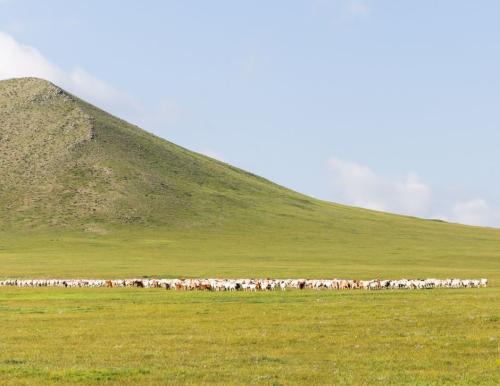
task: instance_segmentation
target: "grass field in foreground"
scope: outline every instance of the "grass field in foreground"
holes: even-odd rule
[[[499,384],[499,348],[500,312],[497,301],[500,289],[438,290],[382,292],[335,292],[297,291],[266,293],[204,293],[127,289],[23,289],[1,288],[0,297],[0,383],[13,385],[94,383],[139,384],[163,384],[172,383],[195,384],[419,384]]]

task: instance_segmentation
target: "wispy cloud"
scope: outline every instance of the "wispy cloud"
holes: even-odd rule
[[[500,211],[493,208],[483,199],[480,198],[472,200],[455,202],[452,209],[453,217],[457,222],[474,225],[500,225]]]
[[[335,158],[330,158],[329,163],[333,178],[333,187],[336,198],[353,205],[371,209],[413,215],[421,215],[429,213],[432,193],[430,187],[423,183],[416,174],[411,173],[399,179],[393,180],[380,176],[367,167],[356,163]]]
[[[428,218],[438,218],[448,221],[472,225],[491,226],[500,226],[500,208],[495,208],[488,204],[486,200],[480,198],[469,200],[462,200],[456,197],[443,197],[437,193],[427,184],[422,181],[416,173],[408,173],[398,178],[391,178],[375,173],[370,167],[354,162],[333,157],[327,162],[331,173],[332,193],[332,199],[339,202],[364,208]]]
[[[103,81],[91,75],[81,68],[77,67],[69,71],[65,71],[49,61],[35,48],[21,43],[8,34],[0,31],[0,79],[30,76],[42,78],[53,82],[73,93],[101,106],[105,108],[109,108],[117,112],[135,110],[135,103],[132,98],[125,93],[115,88]]]
[[[146,107],[125,92],[92,75],[80,67],[76,66],[70,70],[64,70],[48,60],[34,47],[20,43],[10,35],[0,30],[0,79],[5,79],[19,77],[39,77],[50,81],[84,99],[104,109],[122,117],[138,123],[158,124],[173,120],[178,118],[180,108],[172,101],[160,101],[154,108]]]

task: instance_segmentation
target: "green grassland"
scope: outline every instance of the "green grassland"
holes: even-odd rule
[[[449,226],[448,232],[434,233],[434,224],[429,222],[428,228],[420,227],[420,237],[416,237],[415,229],[422,221],[402,218],[393,230],[387,223],[387,235],[382,228],[379,233],[360,227],[350,232],[338,232],[305,225],[301,228],[284,222],[278,230],[250,230],[222,229],[175,232],[141,229],[111,232],[107,235],[83,234],[57,232],[53,233],[2,235],[0,239],[1,277],[79,278],[168,277],[266,277],[353,278],[368,279],[373,278],[472,277],[488,277],[493,285],[500,283],[500,239],[498,231],[467,227]],[[400,225],[408,221],[408,230]]]
[[[500,311],[498,307],[499,289],[442,290],[365,292],[297,291],[265,293],[218,293],[125,289],[10,289],[0,289],[0,384],[24,385],[43,384],[175,384],[356,384],[467,385],[474,384],[497,385],[499,380],[499,343]]]
[[[364,292],[296,291],[265,293],[216,293],[126,289],[56,289],[0,288],[0,384],[25,385],[42,384],[267,384],[272,385],[303,384],[327,384],[496,385],[499,381],[500,283],[497,230],[439,224],[442,233],[435,233],[435,223],[413,219],[388,216],[388,225],[377,233],[368,225],[351,231],[333,232],[302,223],[302,227],[283,221],[279,229],[227,229],[172,231],[161,229],[115,229],[104,235],[81,232],[18,233],[1,239],[0,256],[3,277],[192,277],[201,276],[250,277],[395,277],[488,277],[492,287],[479,289]],[[416,237],[414,226],[420,226],[420,238]]]

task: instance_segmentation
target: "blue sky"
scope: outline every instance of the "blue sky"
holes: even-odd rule
[[[400,213],[480,225],[500,226],[500,1],[435,0],[419,1],[367,0],[237,1],[111,1],[0,0],[0,78],[32,75],[47,78],[102,107],[176,143],[246,169],[294,189],[322,199]]]

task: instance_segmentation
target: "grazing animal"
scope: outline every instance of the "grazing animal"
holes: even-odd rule
[[[278,288],[285,292],[286,288],[325,290],[354,290],[359,289],[370,290],[390,290],[417,289],[448,288],[482,288],[488,286],[488,279],[484,278],[478,279],[431,279],[369,280],[356,280],[334,279],[330,280],[290,279],[283,280],[269,279],[151,279],[94,280],[90,279],[27,279],[23,280],[15,279],[0,280],[0,287],[12,286],[19,287],[41,287],[88,288],[106,287],[110,288],[117,287],[158,288],[192,291],[194,290],[205,291],[272,291]]]

